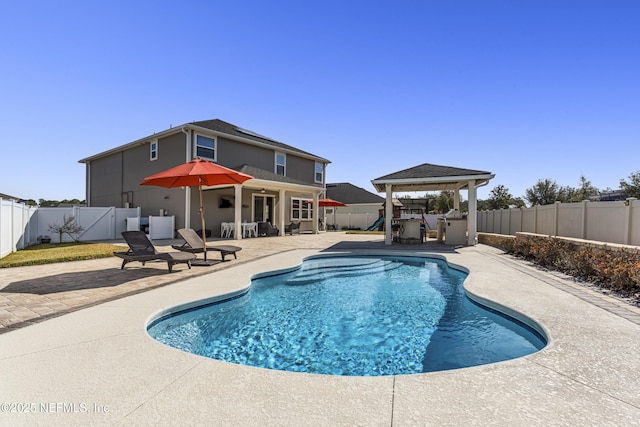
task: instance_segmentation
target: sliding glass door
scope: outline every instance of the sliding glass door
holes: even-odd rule
[[[255,222],[268,222],[274,225],[275,217],[275,196],[271,195],[254,195],[253,200],[253,218]]]

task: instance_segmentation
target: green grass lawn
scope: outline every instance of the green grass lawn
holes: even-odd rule
[[[111,257],[114,251],[125,251],[126,247],[111,244],[101,243],[49,243],[33,245],[27,248],[10,254],[0,260],[0,268],[13,267],[44,264]]]

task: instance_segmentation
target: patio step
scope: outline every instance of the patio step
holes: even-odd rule
[[[398,268],[402,264],[387,260],[381,260],[377,259],[373,260],[360,259],[356,260],[339,260],[335,264],[332,259],[332,264],[322,263],[308,265],[306,263],[303,270],[299,271],[296,276],[286,281],[286,285],[303,285],[332,278],[345,277],[360,275],[375,274],[388,270]]]

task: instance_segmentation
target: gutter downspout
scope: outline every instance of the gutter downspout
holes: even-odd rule
[[[185,189],[184,226],[187,229],[191,228],[190,224],[191,202],[191,188],[187,186]],[[186,145],[185,150],[186,162],[189,162],[192,158],[192,157],[191,131],[182,126],[181,131],[186,135],[185,142]]]
[[[91,207],[91,162],[87,162],[86,165],[86,170],[85,183],[86,187],[85,196],[85,203],[87,207]]]

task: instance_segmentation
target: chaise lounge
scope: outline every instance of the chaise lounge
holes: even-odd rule
[[[143,231],[125,231],[121,233],[129,248],[128,252],[113,252],[114,256],[124,259],[122,260],[121,271],[127,263],[136,261],[141,262],[143,266],[147,261],[159,260],[167,262],[169,272],[172,272],[173,265],[179,263],[186,263],[191,269],[191,261],[195,259],[195,255],[181,252],[171,252],[159,253]]]
[[[221,253],[222,261],[225,262],[225,256],[232,254],[236,260],[237,258],[236,252],[243,250],[241,247],[230,245],[206,245],[206,249],[201,237],[192,229],[178,229],[178,233],[185,242],[181,245],[171,245],[175,249],[193,254],[200,253],[204,253],[204,260],[197,260],[192,265],[212,265],[213,263],[207,260],[207,251],[216,251]]]

